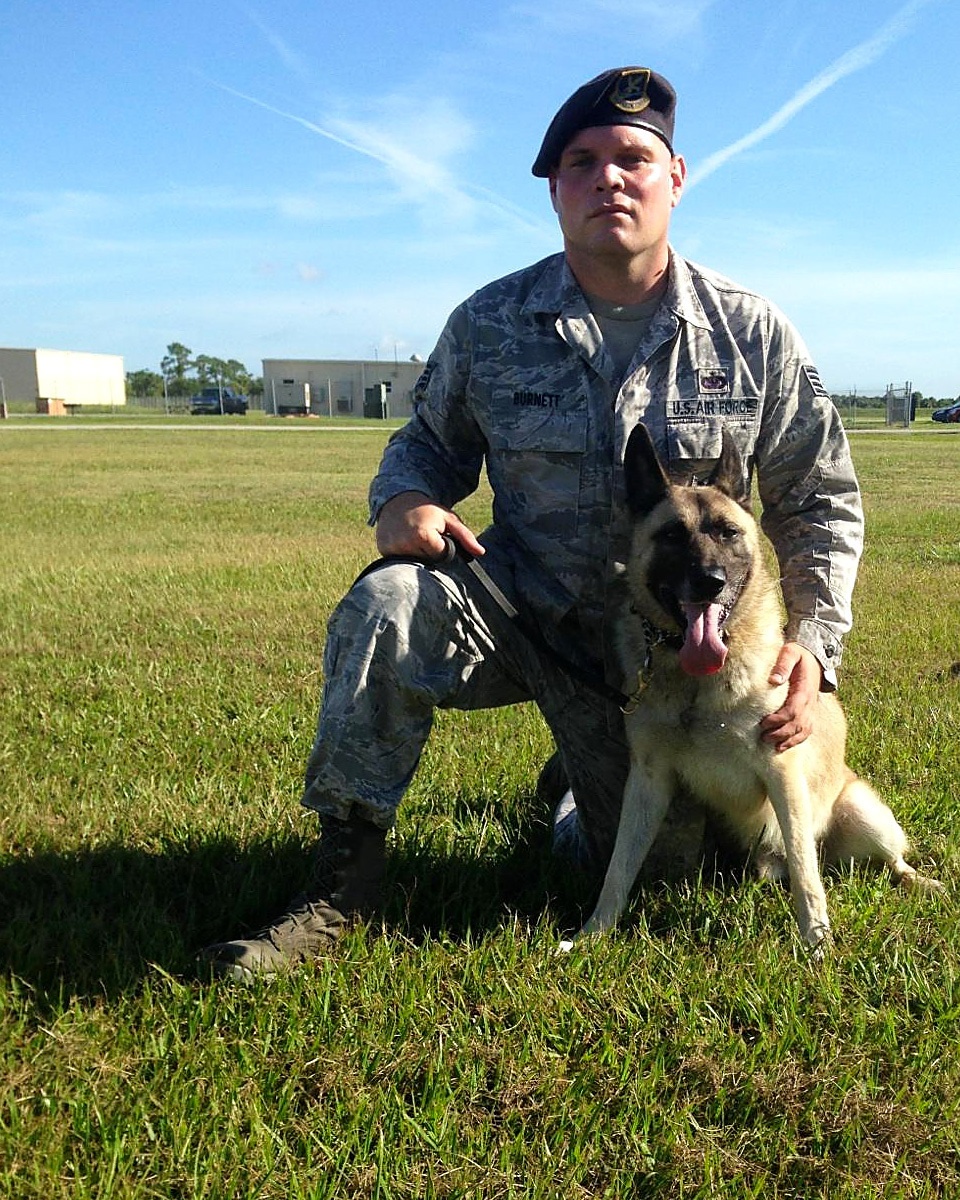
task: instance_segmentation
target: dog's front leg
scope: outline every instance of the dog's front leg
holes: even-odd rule
[[[772,759],[768,785],[769,798],[778,819],[784,844],[792,898],[801,935],[809,946],[820,953],[830,944],[831,938],[825,891],[823,886],[813,825],[811,800],[807,783],[802,771],[792,760],[791,751]]]
[[[671,781],[669,773],[647,761],[641,762],[632,761],[624,792],[615,844],[598,901],[592,914],[577,937],[599,933],[614,926],[626,905],[632,886],[664,820],[671,797]],[[561,949],[569,950],[573,942],[561,942]]]

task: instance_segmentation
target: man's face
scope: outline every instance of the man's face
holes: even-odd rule
[[[558,217],[567,253],[574,271],[579,258],[655,258],[665,254],[671,212],[680,200],[686,171],[684,159],[672,155],[664,142],[654,133],[628,125],[589,127],[578,132],[565,148],[555,171],[549,178],[551,200]]]

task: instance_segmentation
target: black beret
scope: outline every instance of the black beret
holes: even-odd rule
[[[629,125],[649,130],[661,138],[673,154],[672,143],[676,102],[676,93],[668,81],[647,67],[623,67],[606,71],[582,86],[564,103],[551,121],[532,169],[534,176],[546,178],[557,165],[564,149],[576,133],[587,127],[614,125]]]

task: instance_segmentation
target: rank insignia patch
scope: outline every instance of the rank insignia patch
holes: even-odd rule
[[[819,397],[827,397],[828,394],[822,383],[821,379],[817,370],[811,363],[802,367],[803,374],[811,387],[815,395]]]
[[[698,369],[698,391],[699,395],[719,396],[728,395],[730,391],[730,382],[727,371],[722,368]]]

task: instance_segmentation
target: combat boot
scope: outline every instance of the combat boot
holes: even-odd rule
[[[380,902],[385,865],[385,831],[353,815],[347,821],[321,814],[321,836],[310,883],[305,891],[295,897],[282,915],[247,939],[218,943],[208,947],[200,954],[200,965],[217,976],[247,983],[274,978],[279,973],[319,958],[332,949],[353,916],[369,917]]]

